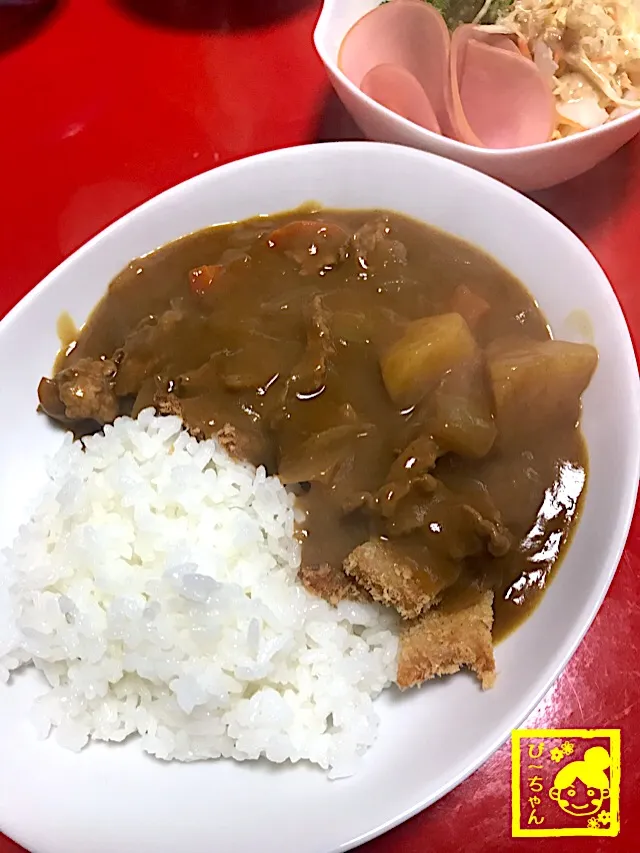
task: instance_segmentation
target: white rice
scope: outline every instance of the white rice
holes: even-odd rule
[[[191,760],[223,757],[316,762],[334,777],[352,774],[360,756],[375,740],[379,721],[372,700],[396,677],[397,643],[392,617],[381,607],[342,603],[337,609],[308,594],[296,579],[301,554],[294,536],[295,502],[276,478],[232,459],[213,441],[197,442],[186,433],[177,417],[157,417],[150,408],[134,419],[122,418],[82,443],[67,438],[49,466],[49,481],[38,507],[0,563],[0,683],[9,680],[10,670],[33,662],[51,687],[37,702],[33,717],[43,738],[54,726],[59,743],[77,751],[93,740],[120,741],[137,732],[143,749],[161,759]]]

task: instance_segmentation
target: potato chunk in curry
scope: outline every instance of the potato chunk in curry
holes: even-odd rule
[[[500,341],[489,347],[487,355],[495,405],[496,416],[501,436],[505,439],[524,434],[530,435],[541,429],[547,429],[555,423],[573,417],[576,422],[579,416],[579,403],[581,395],[588,385],[596,368],[598,357],[596,349],[590,345],[551,340],[541,341],[523,341],[505,344]]]
[[[477,351],[476,343],[466,322],[460,314],[448,313],[420,319],[410,324],[400,339],[390,347],[381,360],[382,373],[385,385],[393,401],[403,407],[417,404],[433,384],[442,378],[451,369],[476,355]]]

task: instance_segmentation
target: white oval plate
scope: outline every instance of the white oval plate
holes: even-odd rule
[[[497,650],[497,687],[483,694],[470,676],[447,678],[405,695],[390,691],[377,702],[382,719],[379,738],[355,777],[333,783],[312,767],[223,761],[185,765],[161,763],[141,754],[134,741],[121,746],[92,745],[76,756],[51,741],[39,742],[28,720],[31,699],[44,689],[34,671],[19,673],[9,686],[0,687],[0,829],[36,853],[159,853],[229,851],[320,853],[348,849],[402,821],[442,796],[482,763],[537,704],[567,662],[591,622],[607,590],[623,548],[634,507],[640,460],[637,426],[640,421],[639,381],[633,350],[620,308],[602,271],[584,246],[562,225],[526,198],[482,175],[458,164],[407,148],[371,143],[336,143],[278,151],[225,166],[195,178],[151,200],[101,233],[54,271],[0,323],[0,362],[11,377],[3,386],[3,416],[0,423],[0,545],[9,544],[43,478],[43,459],[61,442],[61,436],[36,409],[38,378],[49,372],[57,346],[56,319],[64,309],[82,323],[114,275],[132,259],[186,233],[208,225],[291,208],[310,200],[337,207],[394,209],[429,222],[483,247],[511,269],[536,297],[558,336],[579,339],[576,310],[590,317],[593,341],[600,351],[600,366],[585,396],[583,426],[591,457],[590,479],[581,522],[555,582],[532,617]]]

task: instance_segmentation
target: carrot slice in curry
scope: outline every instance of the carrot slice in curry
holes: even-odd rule
[[[339,225],[318,220],[297,220],[276,229],[268,235],[267,240],[269,245],[281,251],[300,265],[301,273],[310,274],[320,271],[322,268],[335,265],[342,256],[341,251],[348,243],[351,236]]]
[[[339,225],[318,220],[297,220],[280,227],[271,232],[267,238],[270,243],[284,251],[298,249],[303,245],[308,246],[310,242],[320,239],[345,241],[349,238],[347,232]]]
[[[205,265],[191,270],[189,274],[190,280],[190,287],[193,293],[199,295],[203,295],[209,290],[216,280],[218,280],[226,268],[220,264],[214,265]]]
[[[455,290],[452,299],[451,306],[451,310],[459,314],[464,318],[471,329],[475,328],[484,315],[489,311],[491,306],[485,299],[474,292],[465,285],[459,285]]]

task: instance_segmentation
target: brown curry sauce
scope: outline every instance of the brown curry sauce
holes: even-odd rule
[[[377,535],[425,566],[424,584],[443,588],[441,608],[458,608],[469,590],[495,589],[493,639],[501,639],[530,613],[540,599],[569,541],[586,481],[587,455],[577,421],[584,380],[563,385],[552,414],[540,412],[540,377],[534,376],[535,393],[522,392],[521,424],[512,418],[506,438],[491,410],[484,417],[493,433],[487,453],[456,453],[432,435],[436,402],[447,370],[408,406],[392,400],[381,372],[381,359],[416,320],[465,310],[479,353],[454,370],[495,410],[485,352],[501,340],[513,348],[550,339],[549,327],[531,296],[513,276],[475,247],[401,215],[386,212],[318,210],[301,215],[299,211],[206,229],[169,244],[132,263],[118,275],[76,339],[57,358],[54,380],[43,380],[39,391],[44,410],[81,432],[99,428],[99,422],[65,415],[60,376],[90,360],[114,360],[108,377],[123,415],[175,397],[186,425],[198,436],[210,437],[230,423],[238,432],[238,453],[294,484],[308,519],[301,527],[304,564],[339,566],[355,546]],[[421,484],[399,498],[389,473],[407,446],[418,448],[407,464],[425,467]],[[480,523],[468,528],[462,505],[471,506],[491,533],[478,546]],[[508,549],[490,546],[501,531],[511,539]],[[83,397],[81,375],[70,393]],[[555,376],[546,376],[552,398]],[[302,219],[304,228],[282,227]]]

